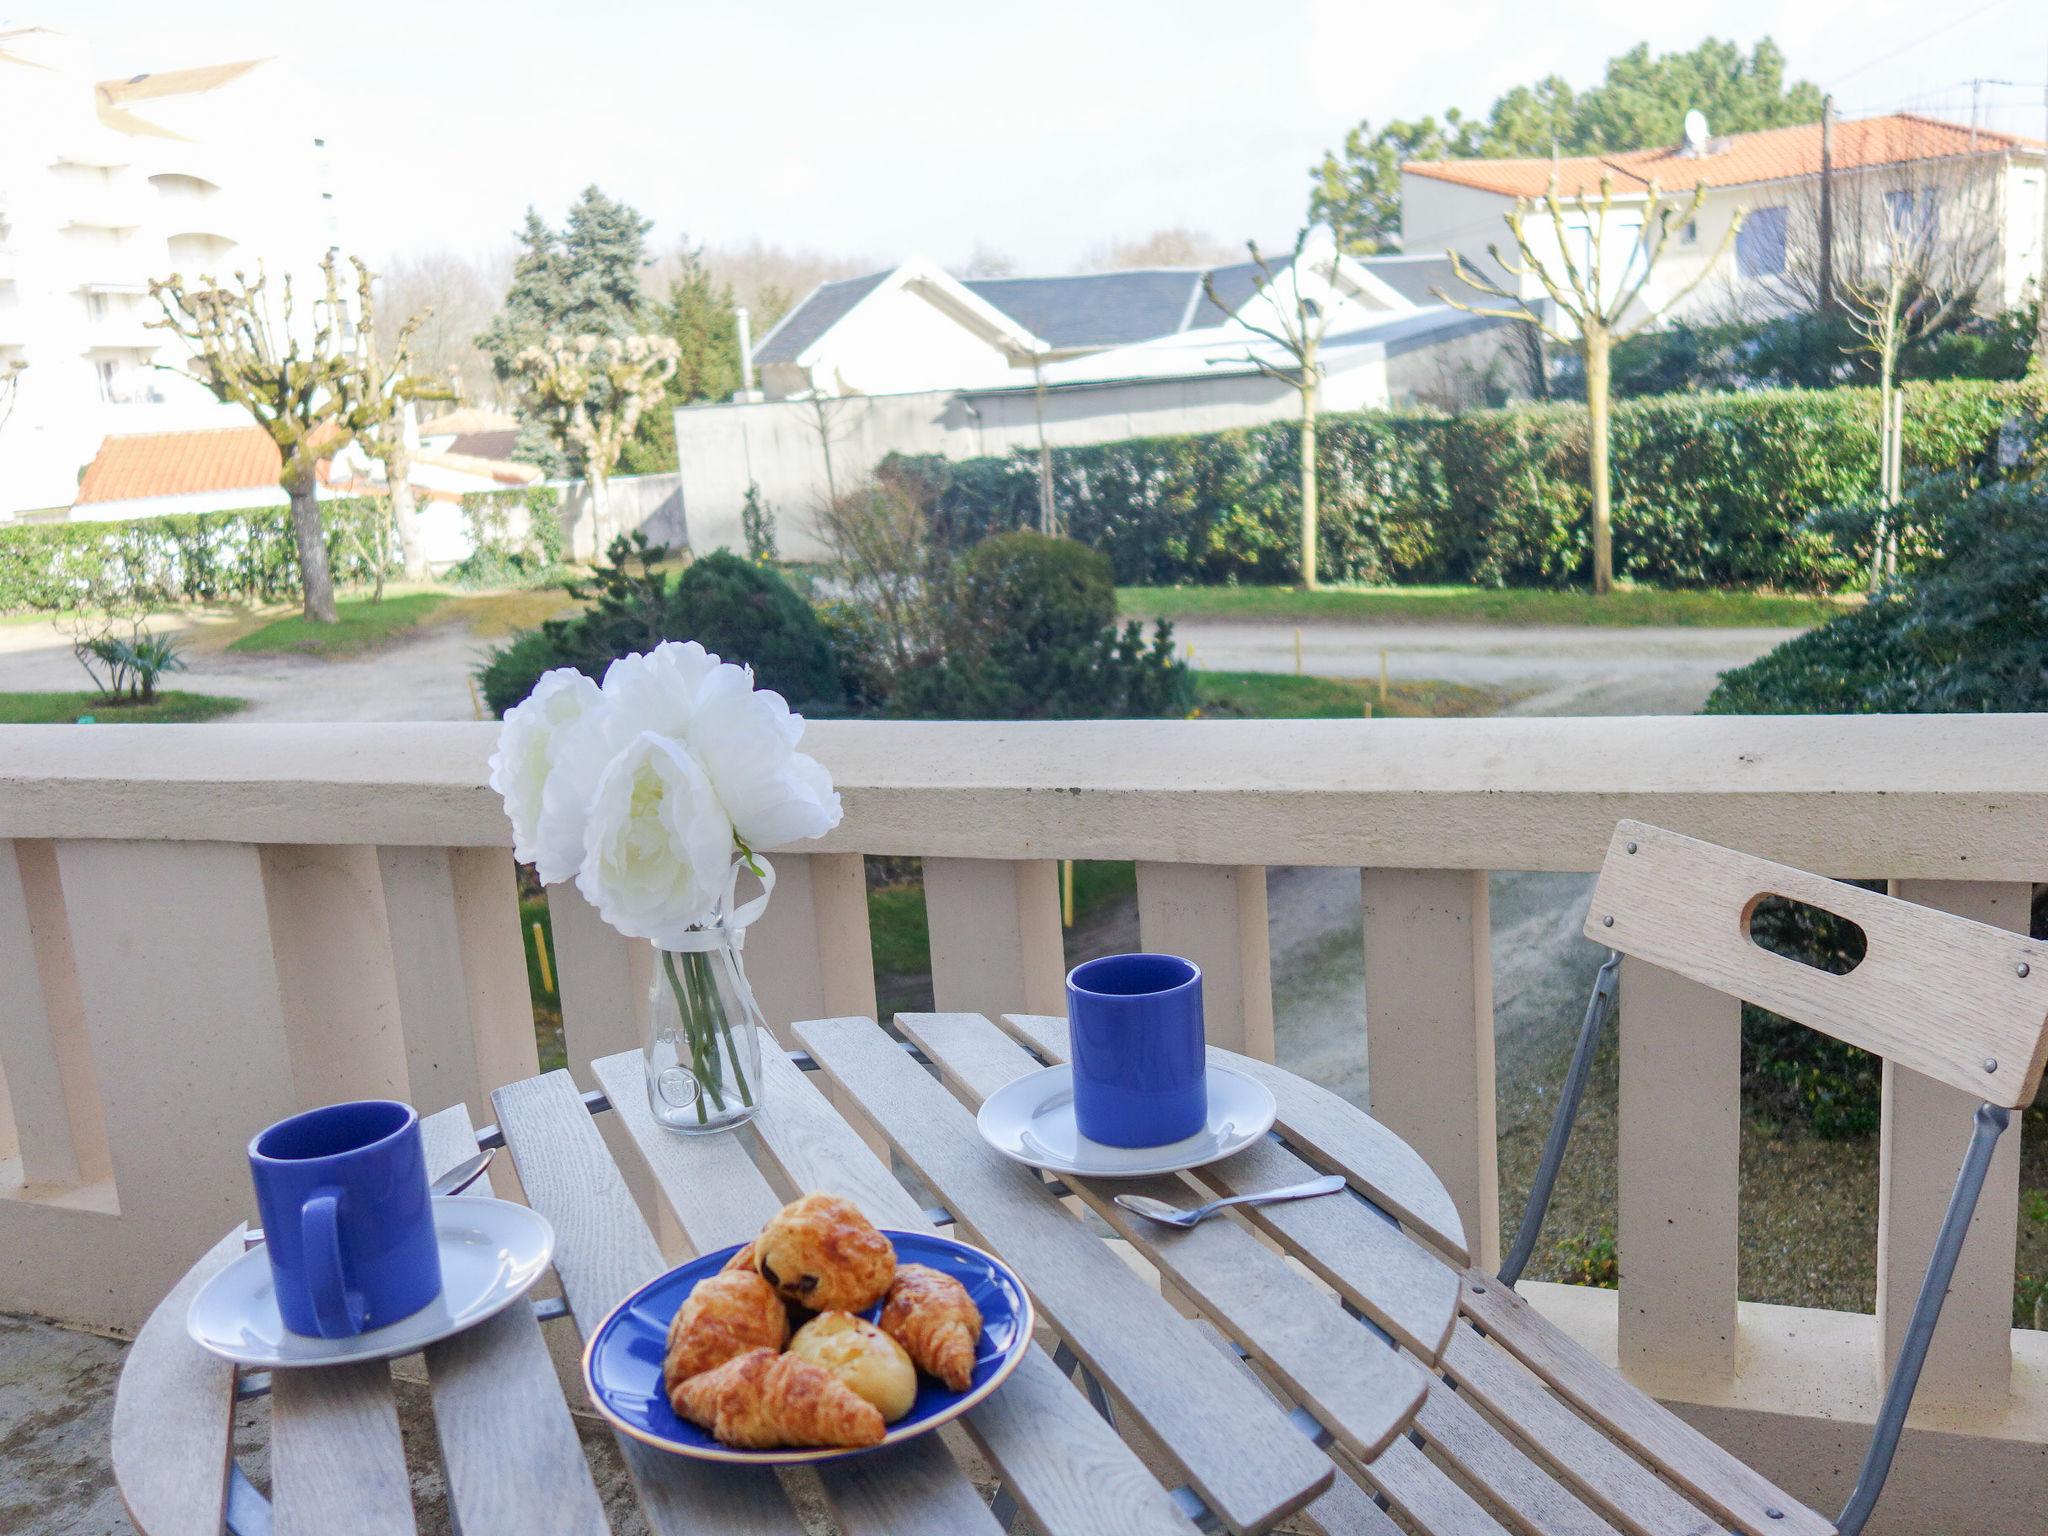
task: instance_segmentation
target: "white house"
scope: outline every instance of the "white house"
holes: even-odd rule
[[[59,512],[72,502],[82,471],[107,436],[240,426],[248,421],[177,371],[181,346],[164,331],[146,325],[160,313],[146,290],[151,278],[263,270],[274,293],[291,273],[303,306],[317,295],[317,263],[339,238],[322,128],[307,118],[305,89],[272,61],[247,60],[98,80],[83,44],[46,28],[0,29],[0,367],[24,363],[13,409],[0,427],[0,523],[27,511]],[[284,131],[251,131],[251,123],[288,124]]]
[[[741,510],[750,493],[774,514],[784,556],[818,558],[814,510],[832,490],[843,490],[893,452],[963,459],[1064,445],[1248,426],[1296,413],[1298,393],[1284,377],[1294,361],[1274,339],[1300,298],[1321,328],[1324,408],[1352,410],[1422,402],[1450,407],[1514,391],[1521,375],[1506,350],[1509,327],[1445,307],[1428,293],[1451,277],[1442,255],[1357,259],[1337,255],[1325,236],[1294,262],[1286,257],[1209,269],[1148,269],[1060,277],[957,279],[919,259],[887,272],[821,286],[764,338],[757,357],[765,395],[675,412],[683,517],[692,548],[735,546],[741,541]]]
[[[1277,327],[1297,288],[1332,335],[1428,305],[1426,282],[1446,275],[1408,258],[1360,259],[1336,254],[1325,235],[1306,248],[1299,272],[1285,251],[1267,261],[1280,293],[1269,292],[1265,272],[1252,260],[1214,268],[1157,268],[1045,277],[955,278],[921,257],[886,271],[820,285],[763,338],[753,356],[768,400],[1034,386],[1041,375],[1069,382],[1118,378],[1129,349],[1166,338],[1211,333],[1241,341]],[[1164,359],[1186,355],[1170,348],[1147,358],[1146,376],[1155,376]],[[1196,360],[1190,378],[1213,371]]]
[[[1707,191],[1698,216],[1673,236],[1653,271],[1643,299],[1657,308],[1693,280],[1721,247],[1737,210],[1747,210],[1732,253],[1673,313],[1694,316],[1779,313],[1800,302],[1787,272],[1797,250],[1815,248],[1822,165],[1822,127],[1817,123],[1720,137],[1704,132],[1678,146],[1583,157],[1409,162],[1402,171],[1403,244],[1410,251],[1453,251],[1490,279],[1506,280],[1487,247],[1514,248],[1503,216],[1519,200],[1539,201],[1554,182],[1562,198],[1599,197],[1602,180],[1612,178],[1617,201],[1602,255],[1603,271],[1619,280],[1638,257],[1650,184],[1686,198],[1702,182]],[[1994,245],[1982,302],[1994,310],[2020,302],[2042,272],[2044,149],[2042,142],[1905,113],[1835,123],[1830,156],[1838,241],[1852,238],[1859,223],[1869,232],[1905,198],[1927,208],[1967,187]],[[1590,253],[1586,219],[1567,204],[1565,235],[1581,268]],[[1526,225],[1540,255],[1558,249],[1550,217],[1538,209]],[[1542,289],[1533,277],[1521,279],[1522,294],[1538,298]],[[1476,300],[1478,296],[1454,281],[1444,291]]]

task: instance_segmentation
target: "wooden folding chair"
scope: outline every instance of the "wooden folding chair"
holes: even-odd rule
[[[1642,824],[1619,824],[1591,901],[1585,932],[1613,951],[1600,971],[1517,1237],[1497,1276],[1474,1269],[1465,1276],[1461,1327],[1444,1359],[1447,1378],[1523,1438],[1583,1498],[1635,1536],[1693,1536],[1727,1527],[1750,1536],[1859,1536],[1882,1490],[1993,1152],[2013,1110],[2033,1102],[2048,1051],[2048,944]],[[1977,1097],[1975,1124],[1852,1495],[1833,1522],[1803,1506],[1580,1348],[1512,1291],[1531,1257],[1604,1027],[1613,1010],[1618,965],[1625,954],[1760,1006]],[[1749,932],[1758,905],[1771,895],[1809,905],[1859,924],[1867,940],[1865,957],[1847,974],[1834,974],[1759,947]]]

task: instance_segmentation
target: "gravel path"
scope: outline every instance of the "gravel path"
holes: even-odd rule
[[[178,631],[185,643],[187,670],[168,676],[165,686],[185,691],[244,698],[249,705],[232,718],[239,722],[318,722],[472,720],[476,717],[467,679],[490,646],[459,619],[427,626],[415,637],[367,656],[329,660],[289,654],[239,654],[223,647],[248,624],[203,618],[152,622],[152,629]],[[65,690],[86,687],[86,679],[72,653],[69,636],[49,624],[0,624],[0,691]]]

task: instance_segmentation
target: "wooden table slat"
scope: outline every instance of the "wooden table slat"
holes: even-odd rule
[[[968,1431],[1004,1476],[1006,1486],[1046,1536],[1093,1536],[1109,1530],[1121,1536],[1191,1536],[1194,1528],[1145,1466],[1035,1344],[1008,1382],[963,1419]],[[807,1075],[763,1040],[768,1111],[754,1123],[766,1151],[794,1188],[826,1190],[854,1200],[881,1223],[903,1230],[928,1229],[922,1209]]]
[[[1308,1505],[1296,1516],[1314,1526],[1321,1536],[1400,1536],[1399,1529],[1348,1474],[1341,1462],[1329,1488]],[[1254,1382],[1259,1381],[1249,1364],[1242,1359],[1235,1344],[1206,1319],[1192,1319],[1191,1324],[1208,1344],[1223,1354]],[[1260,1382],[1261,1389],[1274,1396],[1270,1388]]]
[[[274,1371],[272,1399],[271,1471],[274,1527],[279,1536],[354,1536],[366,1530],[402,1536],[417,1530],[388,1362],[369,1362],[351,1365]]]
[[[530,1307],[522,1301],[477,1327],[428,1348],[425,1356],[448,1495],[461,1529],[501,1536],[608,1536],[609,1526],[546,1342]],[[476,1153],[477,1145],[469,1111],[459,1104],[422,1120],[428,1175],[433,1178]],[[489,1196],[489,1182],[480,1179],[468,1193]]]
[[[1245,1217],[1282,1243],[1314,1272],[1420,1357],[1433,1360],[1443,1347],[1457,1318],[1461,1273],[1396,1230],[1359,1202],[1316,1199],[1248,1209]],[[1234,1194],[1302,1182],[1322,1171],[1269,1139],[1230,1158],[1195,1171],[1194,1178],[1219,1194]],[[1065,1062],[1068,1048],[1065,1020],[1010,1014],[1004,1021],[1011,1035],[1049,1062]]]
[[[1196,1193],[1178,1176],[1096,1181],[1068,1178],[1068,1187],[1149,1261],[1247,1346],[1296,1401],[1309,1407],[1345,1449],[1364,1460],[1376,1455],[1414,1418],[1431,1379],[1414,1361],[1389,1348],[1246,1228],[1227,1218],[1180,1232],[1125,1212],[1111,1197],[1122,1192],[1185,1205]],[[972,1106],[1036,1065],[1028,1053],[979,1014],[898,1014],[898,1026],[957,1084]]]
[[[751,1239],[784,1204],[752,1161],[740,1134],[678,1135],[658,1125],[647,1102],[641,1054],[628,1051],[594,1062],[591,1069],[611,1102],[614,1115],[644,1159],[694,1251],[704,1253]],[[820,1464],[815,1470],[846,1536],[1001,1536],[988,1507],[937,1436],[926,1437],[849,1461]],[[757,1123],[773,1116],[773,1102],[766,1099]]]
[[[1213,1511],[1234,1531],[1259,1530],[1322,1492],[1333,1475],[1329,1460],[1295,1432],[1265,1397],[1201,1345],[1167,1304],[1065,1209],[1036,1176],[985,1146],[965,1109],[870,1020],[846,1019],[799,1023],[795,1032],[819,1064],[849,1093],[961,1221],[1020,1272],[1048,1319],[1121,1405],[1149,1427]]]
[[[1615,1536],[1614,1529],[1505,1438],[1447,1383],[1437,1380],[1415,1424],[1428,1446],[1509,1514],[1530,1536]]]
[[[120,1375],[111,1427],[111,1460],[116,1482],[131,1520],[142,1536],[220,1536],[232,1442],[235,1367],[193,1344],[185,1328],[192,1296],[216,1273],[244,1252],[244,1228],[239,1226],[204,1255],[152,1313],[129,1350]]]
[[[1331,1092],[1277,1066],[1211,1046],[1210,1061],[1239,1070],[1265,1084],[1276,1097],[1278,1130],[1295,1146],[1348,1177],[1384,1209],[1463,1265],[1471,1260],[1463,1225],[1451,1196],[1423,1158],[1398,1136]],[[1064,1062],[1067,1056],[1067,1020],[1055,1015],[1005,1014],[1000,1021],[1009,1032],[1049,1062]]]
[[[1403,1518],[1425,1536],[1510,1536],[1503,1526],[1408,1439],[1402,1437],[1362,1470],[1365,1477],[1380,1491]]]
[[[1557,1471],[1559,1476],[1634,1536],[1710,1536],[1722,1528],[1558,1400],[1522,1365],[1468,1326],[1461,1326],[1454,1334],[1441,1362],[1447,1376],[1473,1401],[1509,1428]]]
[[[573,1317],[586,1339],[617,1302],[668,1266],[567,1072],[556,1071],[494,1091],[493,1103],[530,1204],[551,1220],[557,1235],[555,1266]],[[701,1463],[663,1453],[621,1434],[617,1439],[652,1529],[661,1536],[713,1531],[741,1536],[798,1536],[803,1527],[771,1471]]]
[[[1747,1536],[1834,1536],[1832,1523],[1800,1504],[1608,1367],[1602,1365],[1494,1276],[1475,1270],[1467,1273],[1463,1301],[1465,1312],[1490,1337],[1526,1365],[1576,1408],[1635,1450],[1671,1480]],[[1775,1520],[1765,1513],[1768,1508],[1779,1512]]]

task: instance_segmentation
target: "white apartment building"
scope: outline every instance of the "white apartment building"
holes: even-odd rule
[[[146,325],[162,313],[147,291],[151,278],[265,272],[274,296],[289,271],[304,315],[320,292],[318,262],[339,239],[323,125],[306,113],[306,88],[274,60],[241,60],[102,79],[81,42],[43,27],[0,31],[0,374],[22,363],[11,411],[0,424],[0,520],[68,515],[83,470],[109,435],[247,426],[249,419],[177,372],[184,350],[170,333]]]

